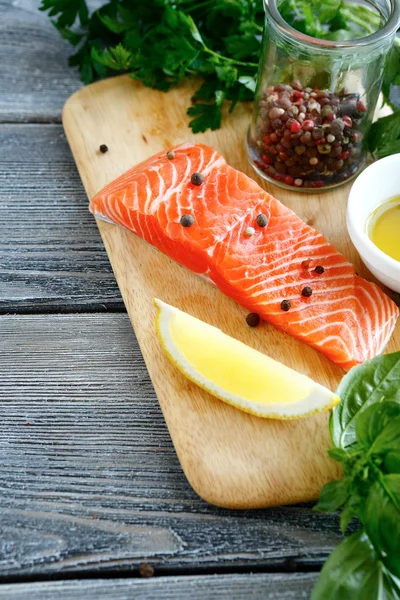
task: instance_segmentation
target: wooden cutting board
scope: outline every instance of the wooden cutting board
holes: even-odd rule
[[[157,297],[221,329],[225,332],[333,389],[341,379],[343,371],[317,352],[265,323],[254,330],[245,324],[246,311],[216,289],[122,228],[98,220],[101,234],[183,470],[195,491],[208,502],[224,507],[245,509],[306,501],[317,498],[322,485],[340,474],[338,466],[327,457],[326,450],[330,446],[327,413],[296,421],[284,422],[262,419],[245,414],[214,398],[191,383],[167,360],[156,336],[154,322],[156,312],[152,298]],[[125,75],[90,85],[74,94],[66,103],[63,113],[63,124],[81,177],[89,198],[130,167],[155,153],[186,141],[201,141],[215,147],[231,165],[257,179],[245,156],[244,140],[251,113],[251,105],[241,105],[226,119],[219,131],[193,135],[188,127],[186,112],[193,89],[191,82],[184,84],[166,94],[146,88]],[[258,179],[259,183],[292,209],[306,222],[319,230],[355,263],[360,274],[369,276],[348,238],[345,223],[345,209],[349,186],[320,195],[294,193],[266,184]],[[387,349],[392,351],[400,347],[400,326]],[[99,152],[99,144],[106,144],[110,150],[104,155]]]

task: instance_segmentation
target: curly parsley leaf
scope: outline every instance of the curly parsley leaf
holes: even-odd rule
[[[189,124],[194,133],[202,132],[208,129],[215,130],[219,128],[221,124],[222,114],[221,108],[226,94],[221,89],[214,92],[214,102],[209,104],[201,103],[196,103],[188,109],[187,114],[192,118]]]
[[[186,77],[197,75],[214,82],[207,102],[215,103],[214,108],[204,108],[192,120],[196,129],[213,128],[221,121],[221,106],[215,102],[217,92],[223,91],[232,111],[238,101],[253,99],[264,21],[263,0],[158,0],[147,0],[141,3],[128,0],[105,0],[100,8],[90,13],[85,0],[42,0],[41,10],[46,10],[63,38],[77,48],[68,63],[79,68],[81,79],[86,83],[115,72],[129,72],[131,76],[147,85],[166,91]],[[350,3],[346,0],[281,0],[279,10],[289,24],[307,34],[328,39],[350,39],[373,32],[379,27],[379,15],[366,6]],[[387,63],[383,90],[385,101],[389,102],[390,86],[400,84],[400,40]],[[399,151],[398,138],[384,141],[376,146],[376,157]]]
[[[105,50],[101,52],[94,47],[91,50],[91,56],[94,61],[110,69],[118,71],[124,71],[129,70],[132,59],[132,54],[120,44],[114,48],[110,48],[110,50]]]
[[[82,26],[86,26],[89,21],[89,12],[85,0],[42,0],[42,5],[38,8],[43,11],[49,11],[49,17],[56,17],[55,23],[59,29],[72,26],[78,18]]]

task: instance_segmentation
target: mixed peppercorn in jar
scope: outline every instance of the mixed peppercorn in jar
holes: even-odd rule
[[[337,95],[327,90],[307,87],[303,88],[299,81],[289,84],[280,84],[268,87],[261,97],[255,130],[254,153],[260,157],[255,159],[256,165],[265,173],[275,180],[290,186],[312,188],[319,188],[346,180],[357,171],[363,158],[362,145],[363,136],[359,128],[366,113],[366,107],[357,94],[348,94],[345,89]]]
[[[353,40],[337,41],[313,38],[296,30],[284,21],[278,10],[279,0],[265,0],[266,24],[252,122],[247,141],[249,158],[256,171],[265,178],[282,186],[310,191],[337,186],[353,177],[364,163],[368,151],[366,139],[379,96],[385,59],[393,43],[394,31],[385,28],[385,14],[381,14],[382,28],[370,35]],[[388,15],[392,0],[386,0]],[[385,4],[383,0],[378,10],[383,11]]]

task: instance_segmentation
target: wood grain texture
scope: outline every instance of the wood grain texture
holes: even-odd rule
[[[342,538],[336,515],[317,514],[308,506],[290,506],[254,511],[229,511],[208,505],[193,492],[182,472],[127,315],[68,315],[0,316],[0,579],[37,575],[84,574],[94,570],[138,572],[140,563],[150,561],[159,573],[228,569],[247,567],[289,569],[320,565]]]
[[[85,194],[61,126],[55,125],[0,125],[0,312],[104,310],[125,310],[97,228],[88,212]]]
[[[256,600],[305,600],[309,598],[312,587],[316,580],[317,574],[309,573],[307,574],[258,574],[191,577],[161,577],[148,580],[133,579],[93,580],[79,580],[52,582],[43,582],[0,586],[0,600],[52,600],[56,598],[63,600],[76,600],[76,598],[85,598],[89,600],[153,600],[158,597],[167,600],[213,600],[217,598],[231,600],[242,600],[246,597]]]
[[[265,420],[241,413],[206,394],[181,376],[165,357],[155,334],[153,297],[158,297],[216,326],[239,339],[335,389],[344,372],[314,350],[266,324],[254,331],[245,325],[245,311],[214,288],[181,267],[130,233],[110,224],[99,222],[99,227],[182,466],[193,488],[206,500],[217,505],[234,508],[256,507],[308,500],[317,496],[323,483],[338,475],[338,467],[326,455],[329,439],[326,414],[290,423]],[[195,136],[188,131],[185,112],[192,90],[188,83],[171,91],[168,95],[144,87],[123,76],[87,87],[72,96],[64,108],[63,122],[80,174],[89,197],[128,168],[156,152],[192,138],[208,143],[221,152],[232,165],[254,175],[244,156],[243,140],[249,121],[250,106],[241,105],[225,122],[221,130]],[[269,184],[268,188],[307,222],[323,232],[347,256],[354,261],[359,274],[367,275],[346,233],[345,208],[349,186],[324,194],[311,195],[286,192]],[[398,327],[387,350],[399,348],[400,331]],[[98,149],[100,143],[106,143],[111,150],[103,156]]]
[[[71,46],[62,38],[51,22],[47,14],[39,11],[40,0],[0,0],[0,122],[60,122],[61,109],[68,96],[82,86],[77,69],[71,69],[67,67],[68,57],[73,51]],[[96,7],[103,2],[91,0],[88,5]]]

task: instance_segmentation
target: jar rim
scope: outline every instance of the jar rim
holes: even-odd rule
[[[390,0],[391,10],[390,14],[385,24],[375,32],[367,36],[351,40],[344,40],[338,41],[316,38],[298,31],[286,22],[281,15],[277,6],[277,0],[264,0],[264,6],[265,12],[271,16],[275,23],[283,33],[289,34],[298,41],[313,47],[325,48],[352,49],[359,47],[364,47],[378,42],[395,33],[400,23],[400,1],[396,0]]]

